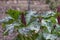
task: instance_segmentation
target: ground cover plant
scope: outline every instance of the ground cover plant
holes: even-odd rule
[[[2,18],[1,24],[2,22],[2,28],[3,26],[4,30],[3,34],[4,36],[9,35],[14,32],[15,29],[18,33],[18,35],[12,40],[56,40],[58,36],[59,38],[60,34],[60,16],[59,12],[54,12],[50,10],[51,11],[47,11],[42,13],[41,14],[36,12],[37,11],[31,11],[33,10],[21,12],[19,9],[19,11],[17,10],[10,9],[6,11],[7,16],[3,19]],[[58,9],[59,9],[59,8],[58,7]]]

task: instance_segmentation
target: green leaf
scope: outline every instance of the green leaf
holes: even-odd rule
[[[2,28],[5,28],[5,23],[2,23]]]
[[[55,24],[56,22],[56,18],[54,17],[52,17],[50,18],[51,22]]]
[[[3,34],[4,36],[8,35],[8,30],[5,30]]]
[[[8,9],[10,10],[7,11],[7,15],[8,13],[12,18],[17,19],[18,19],[19,16],[21,12],[17,10]]]

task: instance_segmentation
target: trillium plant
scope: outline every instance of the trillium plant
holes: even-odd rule
[[[4,19],[0,20],[1,24],[2,22],[2,26],[4,29],[4,33],[3,34],[4,36],[12,34],[15,30],[16,32],[17,30],[18,34],[13,40],[56,40],[58,36],[59,38],[60,35],[60,15],[59,17],[58,13],[54,12],[50,10],[51,11],[47,11],[42,13],[41,14],[36,12],[37,11],[31,11],[33,10],[27,11],[21,12],[21,11],[9,9],[6,13],[7,15]]]

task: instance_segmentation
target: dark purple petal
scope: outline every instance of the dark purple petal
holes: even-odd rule
[[[60,16],[57,17],[58,23],[59,25],[60,23]]]
[[[60,12],[60,6],[57,7],[57,12]]]
[[[56,25],[53,25],[54,29],[56,28]]]
[[[22,12],[21,17],[21,21],[26,27],[26,21],[25,16]]]
[[[60,24],[60,5],[59,7],[58,5],[57,10],[58,15],[57,16],[58,24]]]

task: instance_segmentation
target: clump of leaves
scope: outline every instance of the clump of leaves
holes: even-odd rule
[[[59,29],[55,27],[59,27],[55,25],[58,23],[56,21],[57,18],[55,17],[55,13],[51,11],[47,11],[45,14],[42,14],[42,15],[37,14],[39,15],[35,14],[36,12],[30,11],[27,13],[27,12],[21,12],[17,10],[12,10],[12,9],[10,9],[7,12],[8,15],[10,15],[13,19],[8,20],[8,22],[4,22],[2,24],[4,28],[6,29],[4,33],[6,36],[8,33],[13,32],[14,29],[17,29],[18,34],[14,40],[36,40],[37,39],[37,40],[47,40],[47,39],[50,40],[52,38],[53,40],[55,37],[53,34],[55,34],[58,35],[58,32],[60,32],[60,31],[57,31]],[[42,16],[40,17],[40,16]],[[7,26],[5,27],[5,26]],[[9,32],[9,31],[11,31]],[[51,38],[50,38],[51,37]],[[53,38],[52,37],[53,37]]]
[[[15,10],[9,9],[6,13],[10,15],[10,16],[16,20],[17,20],[21,12],[17,10]]]

